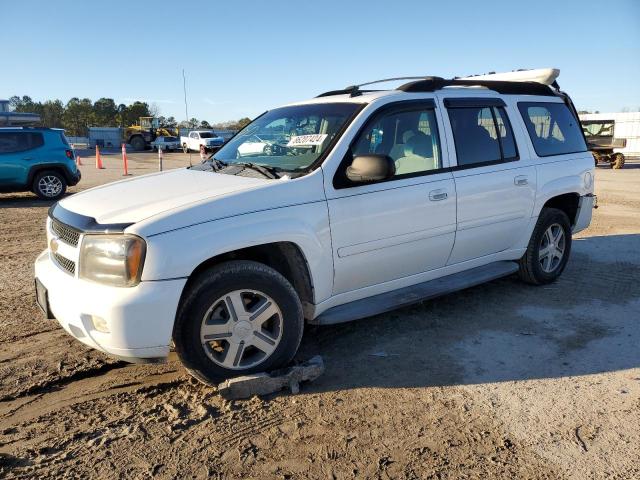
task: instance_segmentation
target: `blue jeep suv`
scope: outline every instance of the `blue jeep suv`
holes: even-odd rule
[[[0,192],[32,191],[42,199],[55,200],[63,196],[68,186],[77,185],[82,175],[77,168],[74,153],[61,129],[18,127],[0,128]]]

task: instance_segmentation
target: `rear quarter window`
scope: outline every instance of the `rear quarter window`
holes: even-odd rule
[[[536,102],[519,102],[518,107],[522,116],[537,155],[541,157],[581,152],[587,151],[587,149],[579,122],[564,103]]]

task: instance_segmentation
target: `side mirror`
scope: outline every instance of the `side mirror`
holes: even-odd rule
[[[346,170],[346,176],[352,183],[366,183],[385,180],[395,176],[395,162],[387,155],[373,154],[355,156],[351,165]]]

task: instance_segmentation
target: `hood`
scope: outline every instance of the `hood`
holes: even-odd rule
[[[134,223],[169,210],[210,198],[223,196],[269,184],[267,179],[250,178],[189,169],[179,169],[146,175],[113,183],[87,190],[68,197],[59,202],[63,208],[93,218],[99,223]]]

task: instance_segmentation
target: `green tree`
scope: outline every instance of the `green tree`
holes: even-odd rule
[[[21,97],[16,96],[10,97],[10,103],[13,108],[15,112],[21,112],[36,113],[41,114],[42,110],[42,104],[39,102],[34,102],[30,97],[25,95]]]
[[[243,128],[244,127],[250,123],[251,123],[251,119],[247,117],[245,117],[238,120],[237,125],[237,129]]]
[[[133,125],[139,123],[139,117],[150,116],[149,105],[145,102],[136,101],[132,104],[125,107],[123,114],[124,126],[128,126]]]
[[[212,128],[210,124],[205,120],[202,120],[200,123],[199,128],[204,129],[210,129]]]
[[[93,105],[93,121],[96,126],[111,127],[119,125],[117,117],[118,113],[118,108],[112,98],[99,98]]]
[[[91,123],[93,115],[93,106],[91,100],[87,98],[81,100],[80,98],[74,97],[67,102],[63,117],[64,127],[67,131],[67,134],[71,136],[88,136],[88,127]]]
[[[53,128],[64,128],[64,115],[65,109],[63,103],[59,100],[53,100],[55,101],[48,100],[42,104],[41,113],[40,112],[42,126]]]

